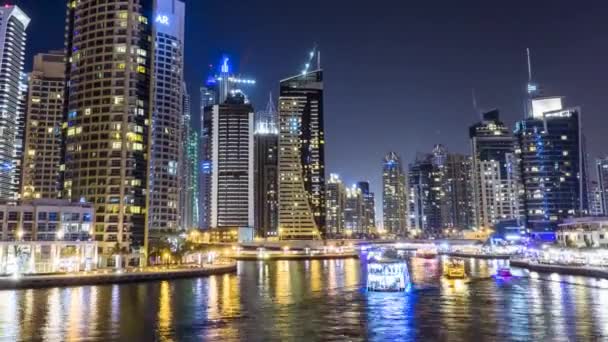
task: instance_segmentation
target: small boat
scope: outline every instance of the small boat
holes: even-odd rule
[[[444,270],[444,276],[449,279],[463,279],[467,278],[464,264],[465,263],[460,260],[451,260],[445,265]]]
[[[496,276],[503,277],[511,277],[513,276],[509,267],[502,267],[497,270]]]
[[[419,249],[415,252],[415,256],[419,258],[432,259],[433,259],[438,256],[437,250],[435,249],[430,249],[426,248],[424,249]]]
[[[367,287],[368,291],[393,292],[397,292],[408,291],[411,285],[407,265],[404,261],[396,260],[371,260],[368,262],[367,283]]]

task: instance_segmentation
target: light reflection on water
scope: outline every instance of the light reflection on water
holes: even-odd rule
[[[539,341],[600,340],[608,337],[608,281],[587,278],[533,273],[523,270],[513,270],[519,277],[504,281],[490,277],[505,261],[466,259],[465,266],[472,279],[448,281],[440,277],[447,258],[429,259],[414,259],[409,262],[412,279],[416,285],[410,293],[369,293],[364,290],[365,264],[353,259],[344,260],[255,262],[240,263],[238,274],[202,278],[120,285],[9,291],[0,291],[0,340],[40,340],[56,341],[86,339],[91,340],[173,341],[194,340],[339,340],[441,340],[458,341],[535,340]]]

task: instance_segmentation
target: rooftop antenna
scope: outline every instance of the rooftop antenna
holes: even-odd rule
[[[315,44],[309,54],[307,63],[305,63],[304,68],[302,71],[302,75],[306,75],[308,73],[314,58],[316,54],[317,56],[317,63],[319,68],[320,66],[320,57],[319,53],[317,49],[317,45]]]
[[[476,95],[475,90],[476,89],[472,88],[472,100],[473,108],[476,114],[480,116],[481,119],[481,113],[479,110]]]
[[[528,75],[528,83],[531,83],[532,81],[532,67],[531,62],[530,49],[528,48],[526,48],[527,57]]]
[[[320,70],[321,68],[321,55],[320,50],[317,50],[317,69]]]
[[[266,114],[267,112],[270,117],[271,115],[273,120],[276,112],[276,110],[272,97],[272,92],[269,93],[269,98],[266,109]]]

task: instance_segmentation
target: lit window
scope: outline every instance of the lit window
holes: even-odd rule
[[[112,149],[121,149],[122,147],[122,146],[121,142],[113,142],[112,145]]]

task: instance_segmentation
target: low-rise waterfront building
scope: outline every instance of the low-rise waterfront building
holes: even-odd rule
[[[570,219],[559,225],[556,233],[557,243],[562,247],[585,248],[604,248],[608,247],[608,217],[584,217],[582,218]]]
[[[91,232],[94,215],[93,205],[89,203],[75,203],[67,200],[53,199],[39,199],[15,204],[0,204],[0,241],[89,241],[91,237]]]

